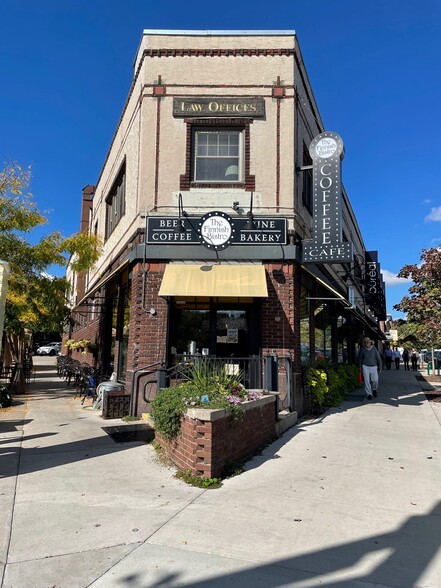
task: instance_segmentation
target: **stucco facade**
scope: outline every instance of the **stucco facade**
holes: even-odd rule
[[[139,368],[159,363],[169,366],[177,363],[184,353],[243,358],[258,357],[265,382],[281,392],[281,406],[302,411],[302,363],[313,360],[317,348],[334,361],[351,361],[361,332],[382,336],[377,325],[383,314],[380,301],[374,313],[367,302],[363,282],[364,266],[368,257],[353,210],[343,188],[339,216],[343,241],[350,243],[355,256],[342,263],[304,263],[301,243],[313,238],[312,173],[308,150],[312,139],[324,131],[294,32],[194,32],[144,31],[134,63],[134,78],[122,115],[96,185],[90,187],[82,207],[88,207],[89,229],[103,238],[103,253],[98,263],[82,280],[71,280],[77,287],[73,316],[75,325],[68,336],[78,338],[85,332],[92,332],[99,351],[88,359],[117,374],[132,392],[132,413],[145,409],[146,393],[135,392],[134,384]],[[244,275],[265,289],[266,295],[246,296],[237,285],[226,291],[222,284],[228,279],[228,267],[240,265]],[[211,214],[222,229],[232,233],[226,242],[204,240],[204,218]],[[184,285],[186,265],[197,265],[201,268],[200,296]],[[222,266],[223,277],[208,283],[206,273],[213,264]],[[172,281],[172,290],[164,290],[164,271]],[[256,266],[264,267],[264,283],[257,277]],[[330,332],[319,336],[314,320]],[[344,338],[337,327],[347,325]]]

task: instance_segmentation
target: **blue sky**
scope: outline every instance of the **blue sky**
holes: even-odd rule
[[[377,249],[387,285],[387,308],[395,317],[402,316],[391,309],[407,291],[408,284],[398,284],[394,278],[404,264],[419,262],[421,249],[441,245],[441,203],[439,181],[441,78],[441,2],[437,0],[372,0],[366,3],[355,0],[303,0],[254,1],[188,2],[133,0],[2,0],[0,7],[0,162],[12,160],[33,168],[32,192],[38,205],[50,220],[42,233],[57,230],[67,236],[78,230],[82,187],[97,180],[131,84],[133,62],[143,29],[295,30],[326,130],[337,132],[344,141],[346,153],[343,165],[343,180],[360,225],[367,249]]]

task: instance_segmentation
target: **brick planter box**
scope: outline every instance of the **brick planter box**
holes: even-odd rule
[[[160,433],[156,432],[155,437],[157,442],[164,448],[175,465],[181,469],[190,469],[192,474],[208,478],[222,476],[225,465],[229,462],[239,462],[252,457],[259,448],[273,440],[275,436],[276,414],[276,395],[266,395],[258,400],[242,403],[246,411],[243,420],[235,421],[233,416],[224,409],[188,409],[181,421],[181,434],[174,440],[168,441],[163,438]]]

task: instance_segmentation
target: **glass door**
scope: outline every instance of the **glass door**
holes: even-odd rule
[[[248,343],[249,321],[247,309],[229,308],[225,308],[219,307],[215,309],[215,322],[216,348],[216,355],[220,357],[248,357]]]
[[[197,299],[193,302],[184,300],[174,300],[171,306],[171,312],[169,325],[170,357],[172,364],[182,360],[183,356],[199,354],[214,357],[240,357],[245,358],[259,353],[260,338],[258,325],[256,303],[223,302],[219,299],[212,299],[204,301]]]

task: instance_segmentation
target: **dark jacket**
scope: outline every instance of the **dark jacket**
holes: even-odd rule
[[[380,370],[382,367],[382,362],[380,354],[375,346],[371,346],[369,349],[363,346],[360,350],[359,357],[359,363],[360,369],[364,365],[372,367],[377,366]]]

